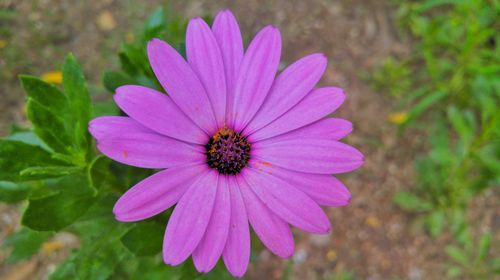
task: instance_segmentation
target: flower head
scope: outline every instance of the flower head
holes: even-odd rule
[[[245,52],[238,24],[231,12],[226,10],[218,14],[211,28],[199,17],[189,21],[186,38],[187,61],[170,45],[157,39],[150,41],[147,48],[150,64],[157,78],[168,95],[146,87],[129,85],[118,88],[114,97],[116,103],[129,117],[99,117],[90,122],[90,131],[97,140],[97,148],[107,156],[121,163],[144,168],[163,169],[129,189],[118,201],[113,210],[117,220],[127,222],[147,219],[176,205],[167,225],[163,247],[164,263],[177,266],[191,256],[199,272],[210,272],[221,256],[228,270],[235,276],[242,276],[246,271],[250,254],[250,225],[267,248],[280,257],[289,258],[295,250],[290,225],[311,233],[327,233],[330,229],[330,222],[320,206],[343,206],[349,204],[350,192],[332,174],[352,171],[363,163],[363,157],[359,150],[337,141],[351,132],[352,126],[347,120],[325,117],[340,106],[344,99],[343,90],[335,87],[314,88],[325,71],[327,60],[323,54],[309,55],[290,65],[276,77],[281,51],[280,31],[272,26],[264,27],[250,43]]]

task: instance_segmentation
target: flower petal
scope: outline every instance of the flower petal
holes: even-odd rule
[[[108,137],[104,137],[98,140],[97,147],[102,153],[114,160],[132,166],[147,168],[167,168],[184,165],[192,163],[202,162],[207,158],[204,154],[204,147],[197,145],[193,145],[170,138],[159,134],[144,132],[131,131],[120,135],[113,135]]]
[[[242,277],[246,272],[250,258],[250,234],[247,214],[245,209],[245,205],[238,185],[234,178],[228,176],[231,205],[231,210],[230,225],[226,245],[223,252],[223,260],[227,268],[232,275],[236,277]]]
[[[232,119],[232,126],[235,131],[241,131],[251,120],[264,101],[274,80],[278,68],[281,51],[281,39],[279,30],[271,25],[261,30],[255,37],[250,44],[244,56],[235,86],[235,96],[233,110],[230,119]]]
[[[295,188],[286,181],[264,172],[257,169],[246,169],[243,175],[246,181],[255,193],[269,209],[285,221],[305,231],[315,233],[326,233],[330,231],[330,223],[324,211],[309,197],[299,190]]]
[[[246,207],[249,220],[252,227],[259,238],[268,249],[275,254],[283,258],[287,258],[293,255],[294,251],[294,245],[293,236],[289,225],[271,211],[255,194],[250,187],[241,177],[238,182]]]
[[[163,246],[163,259],[166,264],[177,265],[185,261],[194,250],[203,237],[212,214],[217,191],[218,173],[210,169],[209,173],[193,184],[182,197],[176,206],[168,222],[165,234]]]
[[[281,141],[272,139],[258,142],[252,145],[252,153],[255,158],[272,165],[274,164],[287,169],[309,173],[329,174],[336,173],[343,173],[351,171],[361,166],[364,160],[363,156],[359,151],[352,147],[343,143],[331,140],[319,139],[289,139]]]
[[[89,122],[89,131],[92,136],[99,141],[99,139],[106,137],[115,137],[123,135],[124,133],[137,132],[145,132],[154,133],[153,131],[145,127],[136,121],[131,118],[127,117],[115,116],[101,116],[103,117],[98,117]]]
[[[280,117],[263,128],[248,136],[250,141],[258,141],[282,134],[304,126],[314,122],[324,117],[335,110],[343,103],[345,96],[341,88],[330,87],[326,88],[315,89],[305,96],[306,97],[291,109]]]
[[[215,117],[210,101],[204,88],[200,81],[189,65],[175,49],[168,44],[158,39],[153,39],[148,44],[147,50],[150,64],[158,80],[177,106],[202,129],[210,135],[217,129]]]
[[[248,164],[252,167],[277,177],[285,181],[294,187],[303,192],[320,205],[331,206],[336,207],[348,205],[352,196],[349,191],[340,180],[331,175],[325,174],[316,174],[293,171],[273,165],[263,163],[257,160],[253,160]]]
[[[229,112],[232,112],[233,108],[235,85],[241,62],[243,59],[243,42],[240,30],[237,22],[232,13],[228,10],[223,10],[217,14],[213,23],[212,29],[219,46],[223,58],[226,82],[227,89],[226,104],[226,123],[232,123],[228,118]]]
[[[196,268],[199,272],[208,272],[213,269],[222,253],[225,246],[229,231],[231,210],[229,187],[227,177],[223,176],[219,176],[219,180],[217,188],[217,192],[214,206],[210,220],[205,233],[202,239],[192,254],[193,261]]]
[[[140,86],[128,85],[117,88],[114,100],[121,109],[132,118],[147,127],[157,132],[173,138],[198,144],[205,144],[209,137],[181,111],[173,102],[169,96],[149,88]]]
[[[288,67],[276,78],[268,95],[262,106],[257,113],[254,118],[245,129],[246,133],[250,134],[254,131],[265,126],[286,112],[304,98],[307,93],[309,93],[320,79],[326,69],[327,61],[326,57],[322,54],[312,54],[297,61]]]
[[[225,123],[226,97],[226,87],[224,65],[220,49],[210,28],[203,19],[198,17],[190,20],[187,28],[186,39],[186,50],[188,62],[201,81],[211,102],[214,113],[219,127],[223,127]]]
[[[316,122],[274,137],[272,139],[275,141],[280,141],[290,139],[322,139],[339,140],[349,134],[352,130],[352,123],[346,120],[337,118],[325,118]]]
[[[191,165],[186,166],[170,168],[159,172],[145,179],[138,183],[121,196],[113,208],[113,212],[117,220],[125,222],[137,221],[149,218],[162,212],[174,205],[181,197],[192,183],[199,178],[200,174],[206,173],[207,169],[206,165]]]

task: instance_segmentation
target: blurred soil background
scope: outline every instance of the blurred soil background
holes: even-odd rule
[[[47,72],[58,69],[66,53],[73,52],[82,65],[92,90],[105,92],[101,80],[103,71],[118,68],[117,55],[120,42],[133,40],[133,33],[153,10],[160,5],[169,6],[173,14],[186,17],[213,15],[220,9],[230,8],[238,19],[246,41],[265,25],[272,24],[280,28],[283,40],[282,62],[288,64],[311,52],[324,52],[329,58],[328,68],[320,84],[340,86],[346,90],[347,102],[333,115],[351,120],[355,130],[345,140],[360,149],[366,155],[366,163],[360,170],[340,177],[351,190],[353,197],[351,204],[343,208],[327,210],[334,226],[331,234],[324,236],[306,234],[296,231],[296,253],[290,261],[283,261],[263,249],[251,265],[245,279],[442,279],[446,257],[443,249],[452,237],[445,233],[434,239],[413,222],[413,216],[404,212],[392,203],[394,192],[410,189],[414,183],[412,162],[424,148],[425,136],[411,130],[401,135],[397,135],[397,128],[386,119],[394,104],[390,97],[382,92],[375,92],[369,82],[361,78],[367,74],[388,55],[405,55],[412,51],[410,42],[402,40],[393,18],[394,11],[389,1],[375,0],[248,1],[182,1],[167,3],[160,1],[104,0],[98,1],[22,0],[0,0],[0,9],[10,9],[14,13],[0,17],[0,136],[6,135],[11,124],[27,125],[24,113],[24,95],[16,75],[23,73],[40,76]],[[30,260],[14,265],[4,264],[8,251],[0,248],[0,278],[9,280],[20,279],[43,279],[78,243],[73,236],[59,235],[52,242],[44,245],[40,253]],[[500,215],[495,196],[488,192],[473,199],[468,218],[480,221],[480,226],[498,232]],[[19,214],[24,205],[9,206],[0,203],[0,243],[19,226]]]

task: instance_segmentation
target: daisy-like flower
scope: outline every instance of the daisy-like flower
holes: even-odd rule
[[[113,210],[117,220],[125,222],[144,220],[160,213],[176,205],[167,225],[163,245],[163,259],[166,264],[178,265],[191,256],[198,271],[209,272],[221,256],[230,274],[239,277],[246,272],[250,255],[250,225],[266,247],[277,256],[287,258],[293,255],[294,245],[291,226],[313,233],[327,233],[330,229],[330,221],[319,205],[337,207],[349,204],[350,193],[342,183],[330,174],[349,172],[363,164],[363,155],[352,147],[337,141],[352,131],[352,124],[346,120],[325,117],[341,105],[345,97],[342,89],[334,87],[314,88],[325,71],[327,60],[323,54],[312,54],[293,63],[276,76],[281,55],[281,40],[279,30],[271,25],[263,28],[250,43],[245,52],[239,27],[232,13],[226,10],[217,15],[211,28],[200,18],[191,19],[187,28],[186,43],[187,61],[170,45],[158,39],[149,42],[147,49],[150,64],[157,78],[168,95],[146,87],[129,85],[118,88],[114,100],[129,117],[100,117],[91,121],[89,130],[97,141],[97,147],[102,153],[119,162],[138,167],[162,170],[132,187],[117,202]]]

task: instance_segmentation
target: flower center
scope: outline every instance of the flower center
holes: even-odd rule
[[[207,163],[212,168],[217,170],[220,174],[233,175],[238,174],[247,164],[250,158],[250,145],[245,137],[231,129],[225,127],[218,130],[210,139],[206,146]]]

